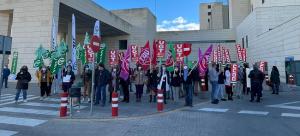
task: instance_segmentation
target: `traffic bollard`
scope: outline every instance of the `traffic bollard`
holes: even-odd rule
[[[60,94],[61,100],[60,115],[60,117],[66,117],[67,116],[67,112],[68,98],[68,94],[69,93],[65,92]]]
[[[157,95],[157,110],[158,112],[162,112],[163,110],[163,100],[164,102],[163,97],[163,90],[158,90]]]
[[[118,93],[114,92],[112,94],[112,117],[117,117],[118,115]]]

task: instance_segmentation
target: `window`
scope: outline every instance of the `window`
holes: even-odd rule
[[[127,48],[127,40],[119,40],[119,50],[126,50]]]
[[[211,12],[208,12],[208,16],[212,15],[211,14]]]
[[[243,37],[242,40],[242,48],[244,48],[244,42],[245,42]]]
[[[248,34],[246,37],[246,48],[248,48]]]
[[[211,9],[211,5],[208,5],[208,9]]]
[[[266,3],[265,2],[265,0],[262,0],[262,4]]]

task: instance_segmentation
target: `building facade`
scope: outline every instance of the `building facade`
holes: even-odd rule
[[[229,14],[228,9],[229,11],[228,5],[223,5],[223,3],[221,2],[216,2],[214,3],[201,3],[200,6],[200,28],[201,30],[216,29],[228,29],[229,27]]]

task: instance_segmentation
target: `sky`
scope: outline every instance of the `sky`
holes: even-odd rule
[[[226,0],[155,0],[141,0],[92,0],[94,1],[101,6],[108,10],[124,9],[133,8],[141,8],[146,7],[150,9],[155,16],[156,14],[157,20],[157,30],[160,31],[171,31],[192,30],[198,30],[200,29],[199,20],[199,4],[202,3],[206,3],[218,1],[219,2],[223,2],[226,4]]]

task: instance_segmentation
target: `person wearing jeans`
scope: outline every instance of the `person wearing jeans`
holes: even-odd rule
[[[225,78],[224,71],[222,70],[217,71],[219,72],[220,71],[218,79],[218,100],[221,99],[222,101],[226,101],[225,97],[224,99],[225,88],[225,84],[224,86],[225,82]]]
[[[213,63],[211,67],[211,69],[209,69],[209,76],[210,82],[212,86],[211,99],[212,102],[210,103],[214,104],[218,104],[218,102],[219,102],[217,98],[218,98],[218,92],[217,88],[218,82],[218,72],[216,71],[216,67],[217,68],[215,63]]]
[[[279,92],[280,78],[280,75],[277,67],[275,66],[272,67],[272,68],[270,80],[271,81],[273,93],[271,94],[277,94],[278,96]]]
[[[41,96],[40,99],[41,100],[45,99],[47,95],[47,98],[50,94],[50,91],[48,87],[49,82],[50,84],[51,76],[50,71],[47,70],[45,66],[44,65],[41,69],[41,70],[38,71],[37,76],[39,82],[40,88],[40,93],[41,91],[40,96]]]
[[[3,76],[3,80],[2,85],[4,82],[5,88],[8,88],[7,84],[9,75],[10,75],[10,70],[7,65],[5,65],[2,72]]]
[[[175,72],[171,74],[171,83],[173,94],[173,98],[174,102],[178,101],[179,99],[179,93],[182,81],[182,77],[179,75],[181,74],[178,67],[175,67],[174,71]]]
[[[19,97],[21,90],[23,93],[23,102],[27,102],[27,92],[29,84],[29,83],[31,80],[31,76],[29,72],[28,73],[28,69],[27,66],[22,66],[22,67],[19,73],[17,73],[16,80],[17,80],[17,84],[16,86],[17,92],[15,98],[15,102],[17,105]]]
[[[184,66],[184,72],[183,87],[186,94],[185,99],[185,106],[189,106],[191,107],[193,106],[192,102],[193,102],[192,96],[193,98],[193,87],[192,83],[193,78],[191,74],[191,70],[189,70],[187,66]]]
[[[97,87],[96,96],[96,100],[94,104],[97,105],[99,104],[101,98],[102,102],[102,106],[104,107],[106,102],[106,87],[110,79],[111,79],[110,76],[109,72],[105,69],[104,64],[99,64],[97,72],[95,75],[95,78]],[[102,95],[102,99],[101,97]]]

